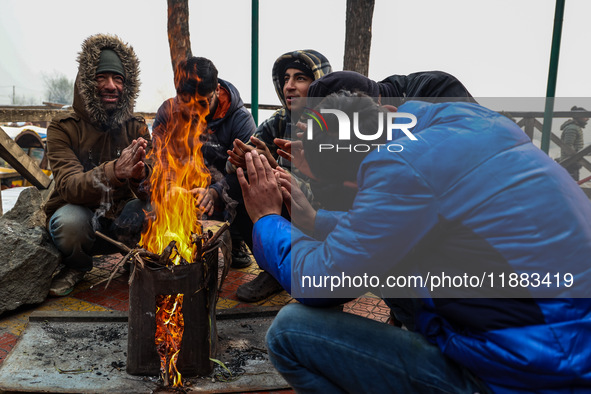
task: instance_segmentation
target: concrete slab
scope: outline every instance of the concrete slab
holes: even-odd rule
[[[127,312],[35,312],[30,316],[28,325],[14,348],[0,367],[0,391],[17,392],[31,392],[140,393],[163,392],[157,376],[147,377],[128,375],[125,370],[127,346]],[[197,378],[184,378],[186,392],[217,393],[275,390],[289,387],[269,362],[264,342],[264,337],[277,308],[248,308],[252,311],[223,312],[217,318],[219,342],[218,359],[235,371],[230,378],[221,376],[222,368],[216,368],[212,376]]]

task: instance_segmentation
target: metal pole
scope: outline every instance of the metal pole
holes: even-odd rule
[[[556,4],[551,52],[546,99],[542,135],[541,148],[545,153],[549,153],[549,147],[554,105],[558,66],[560,47],[565,0],[557,0]]]
[[[259,17],[259,0],[252,0],[252,17],[251,38],[252,42],[251,49],[251,112],[256,125],[258,125],[258,53]]]

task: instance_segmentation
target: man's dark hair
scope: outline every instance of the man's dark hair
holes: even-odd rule
[[[191,57],[179,62],[176,68],[175,77],[175,83],[177,94],[187,93],[193,96],[197,93],[200,96],[204,97],[215,90],[218,84],[218,71],[212,62],[208,59],[201,57]]]
[[[366,94],[342,91],[328,96],[319,103],[314,109],[319,112],[323,109],[336,109],[346,113],[350,121],[350,140],[343,141],[339,140],[339,125],[337,117],[331,114],[323,115],[326,122],[326,130],[321,130],[317,127],[313,128],[312,139],[307,139],[306,135],[303,142],[306,159],[314,175],[322,181],[341,184],[345,181],[355,181],[357,173],[361,163],[370,152],[375,149],[375,144],[386,144],[387,134],[384,130],[379,138],[371,141],[362,140],[356,136],[353,129],[354,125],[354,113],[358,113],[359,119],[358,123],[360,132],[367,135],[376,133],[379,126],[379,117],[385,117],[386,110],[381,107]],[[327,144],[322,146],[334,146],[336,149],[320,149],[321,144]],[[355,151],[354,146],[361,145],[369,148]],[[385,121],[382,126],[385,128]]]

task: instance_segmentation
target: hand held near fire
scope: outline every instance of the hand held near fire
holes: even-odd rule
[[[316,180],[316,178],[313,174],[306,159],[304,155],[303,142],[301,141],[294,141],[283,139],[275,138],[274,142],[279,148],[277,151],[278,155],[288,160],[298,169],[305,175],[311,179]]]
[[[284,203],[286,206],[291,218],[291,220],[297,227],[306,232],[310,233],[313,231],[316,217],[316,211],[309,202],[297,184],[293,182],[291,174],[279,166],[274,172],[277,180],[280,185]]]
[[[168,204],[175,204],[179,201],[182,201],[182,195],[191,194],[195,200],[195,204],[199,209],[200,213],[210,216],[214,213],[216,202],[218,198],[217,192],[211,188],[199,188],[187,189],[176,186],[173,186],[167,192],[165,197]]]
[[[120,156],[115,163],[115,174],[118,179],[122,180],[133,179],[140,180],[145,178],[146,174],[144,161],[146,155],[147,141],[141,137],[136,140],[133,140],[129,146],[123,150]]]
[[[237,167],[237,168],[241,168],[246,169],[245,156],[246,153],[256,149],[255,147],[247,145],[239,139],[235,139],[233,145],[233,149],[227,151],[229,157],[228,161]]]
[[[218,198],[218,194],[215,189],[209,188],[195,188],[190,191],[196,199],[196,203],[202,213],[209,216],[213,215],[215,208],[216,202]]]
[[[230,163],[234,164],[237,168],[241,168],[246,169],[245,158],[245,153],[255,151],[261,155],[264,155],[267,159],[272,168],[276,168],[278,164],[265,143],[257,138],[251,135],[250,140],[254,145],[254,146],[247,145],[242,141],[237,138],[234,142],[234,147],[232,151],[228,150],[229,159]]]
[[[243,169],[238,167],[237,174],[242,191],[245,205],[248,213],[253,223],[255,223],[264,216],[274,214],[281,215],[283,201],[283,197],[272,169],[265,156],[248,152],[245,157],[248,178],[247,182]]]
[[[258,153],[266,158],[269,163],[272,169],[277,168],[278,164],[265,143],[259,139],[251,135],[250,140],[256,147]]]

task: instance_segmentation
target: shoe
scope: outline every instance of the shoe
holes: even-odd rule
[[[231,255],[232,259],[231,263],[231,267],[236,269],[245,268],[251,265],[253,261],[247,252],[246,246],[243,241],[239,241],[236,247],[232,247]]]
[[[283,289],[279,282],[270,274],[263,270],[256,278],[249,282],[243,284],[239,286],[236,292],[237,297],[240,301],[252,303],[260,301],[272,295],[283,291]]]
[[[49,296],[60,297],[65,296],[71,293],[76,285],[84,278],[85,272],[70,268],[65,267],[57,276],[53,277],[49,292]]]

